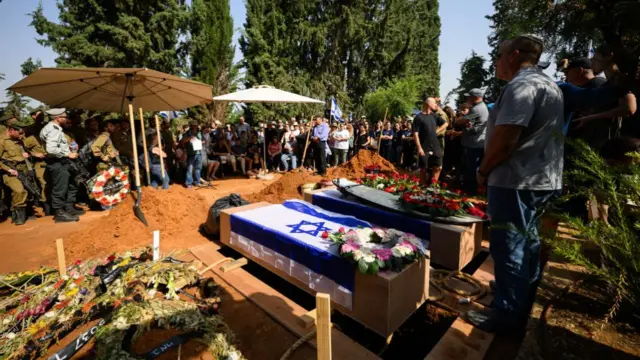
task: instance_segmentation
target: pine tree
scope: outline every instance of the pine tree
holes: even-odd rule
[[[23,96],[15,92],[10,90],[6,90],[6,96],[8,100],[2,104],[5,105],[3,109],[5,113],[10,113],[19,118],[23,115],[23,111],[27,108],[28,103]],[[37,59],[35,63],[31,57],[21,64],[21,73],[23,76],[27,76],[39,69],[42,65],[41,60]]]
[[[234,90],[237,73],[237,69],[233,64],[235,49],[232,44],[233,32],[233,20],[230,13],[229,0],[194,0],[191,7],[190,32],[190,40],[188,45],[191,68],[191,75],[194,79],[212,85],[213,96],[224,94]],[[224,102],[215,102],[197,108],[192,111],[192,115],[202,121],[222,120],[226,118],[228,104]]]
[[[485,66],[486,61],[484,57],[480,56],[474,51],[472,50],[470,57],[466,58],[461,67],[461,74],[459,80],[459,86],[452,91],[457,94],[457,98],[456,105],[458,106],[466,101],[465,93],[474,88],[481,88],[485,85],[489,73]]]
[[[155,70],[176,74],[182,73],[184,67],[185,53],[179,49],[180,37],[186,24],[187,10],[183,0],[136,1],[132,0],[110,1],[63,0],[58,2],[59,16],[59,24],[44,17],[42,3],[32,14],[32,25],[42,38],[37,40],[39,44],[52,48],[58,55],[56,62],[59,66],[116,67],[148,67]]]

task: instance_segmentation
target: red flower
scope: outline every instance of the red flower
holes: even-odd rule
[[[435,179],[437,178],[431,178],[431,184],[436,184],[439,182]]]
[[[75,261],[74,264],[74,265],[78,266],[82,264],[82,260],[79,259]]]
[[[419,178],[415,176],[411,176],[410,180],[413,182],[419,182],[420,180]]]
[[[86,278],[83,276],[81,276],[73,282],[77,285],[78,285]]]
[[[54,285],[54,289],[58,289],[66,282],[62,279],[58,280]]]
[[[461,201],[463,202],[467,202],[469,200],[465,197],[463,197]]]
[[[321,235],[321,236],[323,239],[327,239],[329,236],[328,232],[326,231],[324,231]]]
[[[441,186],[446,188],[448,186],[446,182],[442,182],[441,185]]]
[[[103,181],[96,181],[95,186],[99,187],[103,187],[105,184],[105,182]]]
[[[115,255],[111,255],[107,258],[107,262],[113,262],[115,259],[116,258]]]
[[[357,178],[356,183],[361,184],[363,183],[363,180],[362,179],[358,179]]]
[[[461,192],[460,190],[456,190],[455,192],[458,196],[459,194],[460,196]]]
[[[340,232],[338,233],[345,233],[345,228],[344,227],[340,227],[338,231]]]
[[[392,186],[389,186],[385,188],[384,191],[388,193],[394,193],[396,190],[396,188]]]
[[[458,211],[460,208],[459,204],[458,204],[454,202],[449,202],[445,204],[445,205],[448,210],[454,211]]]

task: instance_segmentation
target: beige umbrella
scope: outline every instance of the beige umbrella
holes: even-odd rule
[[[42,68],[13,85],[8,89],[53,106],[107,112],[129,112],[133,144],[134,164],[138,196],[134,208],[135,215],[147,226],[146,221],[139,206],[141,200],[140,179],[134,120],[134,106],[140,109],[141,114],[143,108],[149,111],[178,110],[211,102],[212,95],[211,86],[198,82],[181,78],[176,76],[144,68]],[[144,151],[146,163],[148,158],[145,147]]]

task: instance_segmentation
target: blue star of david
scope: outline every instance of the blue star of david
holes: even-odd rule
[[[312,236],[317,237],[319,233],[326,231],[330,231],[331,229],[324,226],[325,222],[316,222],[316,223],[303,220],[300,223],[291,225],[285,225],[293,229],[289,233],[300,233],[307,234]],[[306,225],[308,228],[312,226],[316,228],[307,230],[301,228]]]

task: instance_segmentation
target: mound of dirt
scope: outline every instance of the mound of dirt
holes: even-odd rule
[[[259,192],[247,196],[247,200],[252,203],[263,201],[273,203],[281,203],[287,200],[296,198],[301,200],[303,196],[300,192],[300,186],[307,183],[318,183],[322,178],[317,175],[313,175],[305,171],[299,172],[296,170],[285,174],[279,179]]]
[[[166,190],[158,190],[148,187],[143,188],[141,207],[149,226],[147,227],[136,218],[133,212],[134,199],[130,196],[122,203],[111,210],[109,214],[99,219],[90,227],[72,234],[65,240],[65,246],[72,259],[81,259],[118,252],[122,252],[132,249],[151,245],[153,230],[159,230],[161,239],[170,239],[174,242],[185,242],[184,247],[188,247],[188,238],[184,236],[189,233],[197,233],[200,224],[206,220],[209,205],[201,196],[192,190],[188,190],[180,186],[173,186]]]
[[[281,203],[289,199],[302,199],[303,195],[300,192],[300,186],[309,183],[317,183],[321,181],[322,177],[304,172],[293,171],[284,175],[277,181],[268,186],[261,191],[248,196],[247,200],[253,203],[263,201],[273,203]],[[355,179],[365,176],[365,167],[372,165],[379,165],[382,172],[395,172],[396,170],[392,164],[374,152],[366,150],[362,150],[355,156],[351,160],[340,166],[328,169],[326,179],[344,178]]]
[[[349,161],[340,166],[328,169],[327,176],[332,179],[339,178],[343,178],[356,179],[366,176],[365,167],[372,165],[376,165],[380,166],[380,172],[396,172],[394,165],[373,151],[365,150],[361,150]]]

